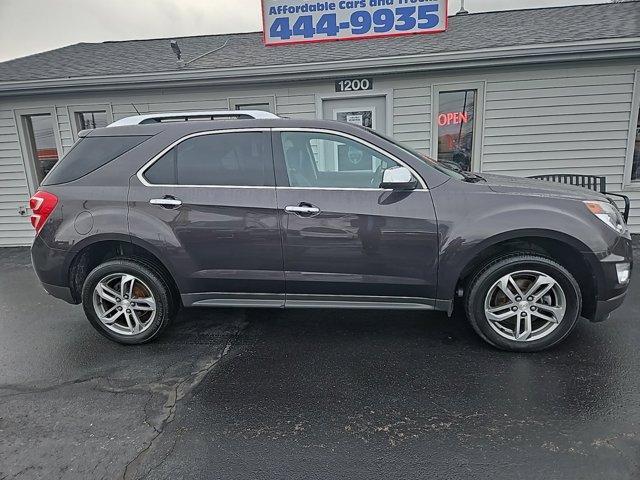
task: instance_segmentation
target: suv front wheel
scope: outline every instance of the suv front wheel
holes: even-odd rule
[[[140,261],[128,259],[115,259],[103,263],[90,272],[85,281],[82,292],[82,302],[86,316],[99,333],[113,341],[124,344],[141,344],[151,341],[170,324],[174,310],[174,302],[171,291],[161,273],[151,265]]]
[[[474,329],[485,341],[500,349],[522,352],[540,351],[557,344],[567,337],[575,327],[581,310],[582,299],[580,289],[574,277],[562,266],[556,262],[545,257],[523,253],[501,258],[489,263],[475,275],[471,282],[465,302],[467,316]]]

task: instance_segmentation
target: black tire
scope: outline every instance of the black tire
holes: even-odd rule
[[[174,298],[172,290],[160,271],[150,264],[141,260],[122,258],[108,261],[100,265],[91,271],[85,280],[82,291],[82,302],[85,314],[92,325],[98,332],[110,340],[125,345],[137,345],[149,342],[154,339],[169,326],[177,310],[178,303]],[[155,299],[156,307],[156,315],[149,327],[141,333],[136,335],[128,335],[120,334],[109,329],[99,318],[93,303],[93,293],[98,283],[107,276],[117,273],[130,274],[142,280],[151,291]]]
[[[569,271],[555,261],[545,257],[530,253],[516,253],[495,259],[481,268],[471,281],[464,300],[467,317],[477,334],[488,343],[500,349],[516,352],[535,352],[544,350],[556,345],[566,338],[576,326],[582,307],[582,295],[578,284]],[[522,270],[534,270],[550,276],[557,282],[564,292],[566,299],[566,309],[564,317],[557,327],[546,336],[542,338],[526,342],[509,339],[502,336],[493,329],[485,313],[485,299],[494,283],[507,274],[517,272]]]

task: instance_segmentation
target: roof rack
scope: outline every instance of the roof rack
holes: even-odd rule
[[[233,111],[208,111],[163,113],[133,116],[124,118],[108,125],[108,127],[114,127],[136,125],[186,121],[219,120],[259,119],[272,119],[281,118],[276,115],[265,111],[255,111],[251,110]]]

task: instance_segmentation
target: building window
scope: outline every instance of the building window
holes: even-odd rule
[[[631,181],[638,182],[640,181],[640,110],[638,116],[638,121],[636,126],[635,139],[635,146],[633,155],[632,164]]]
[[[85,112],[76,112],[76,117],[77,127],[78,131],[107,127],[108,123],[107,116],[107,111],[89,111]]]
[[[438,161],[454,163],[464,171],[468,171],[472,169],[474,154],[474,138],[476,119],[476,107],[478,94],[477,90],[461,90],[457,91],[439,92],[439,107],[437,121]]]
[[[39,185],[44,178],[57,162],[59,158],[54,132],[54,126],[51,114],[36,114],[23,116],[25,131],[29,149],[32,164],[34,169],[37,185]]]
[[[239,111],[245,110],[260,111],[275,113],[275,101],[274,97],[254,97],[250,98],[238,98],[229,100],[230,110]]]
[[[256,104],[238,104],[234,107],[236,111],[247,110],[251,110],[256,111],[254,110],[270,112],[270,104],[266,103],[258,103]]]

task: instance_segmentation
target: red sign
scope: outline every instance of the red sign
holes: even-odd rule
[[[441,113],[438,117],[438,123],[441,127],[449,125],[458,124],[464,124],[468,123],[469,119],[469,114],[465,112],[450,112],[446,113]]]

